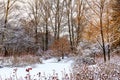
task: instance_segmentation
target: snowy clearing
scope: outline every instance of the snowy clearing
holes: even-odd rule
[[[28,75],[28,71],[27,73],[26,69],[31,68],[33,69],[29,72],[30,76],[31,74],[31,78],[32,80],[35,79],[39,80],[36,78],[40,78],[38,77],[38,73],[41,73],[41,77],[42,75],[44,79],[45,76],[49,77],[55,75],[56,75],[56,72],[59,76],[57,77],[61,80],[65,73],[70,73],[71,67],[71,63],[72,65],[73,60],[67,59],[65,59],[57,63],[55,63],[55,59],[56,60],[54,57],[53,59],[51,59],[43,61],[45,63],[41,64],[37,64],[25,67],[15,67],[9,68],[11,67],[6,67],[0,68],[0,80],[5,80],[7,77],[7,79],[9,78],[13,78],[17,79],[16,78],[21,80],[25,80],[25,77]],[[15,68],[17,70],[16,73],[14,72]]]

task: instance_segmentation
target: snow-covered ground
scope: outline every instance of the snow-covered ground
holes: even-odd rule
[[[32,71],[31,69],[29,74],[31,75],[32,80],[39,78],[38,75],[38,73],[41,73],[42,76],[49,76],[56,75],[56,73],[58,74],[58,78],[61,80],[65,73],[70,73],[71,69],[71,64],[74,62],[72,61],[74,60],[70,59],[67,58],[59,62],[56,62],[56,58],[54,58],[47,60],[43,60],[43,64],[35,64],[30,66],[24,67],[15,67],[9,68],[11,67],[6,67],[0,68],[0,80],[5,80],[5,78],[15,77],[16,78],[17,76],[17,79],[24,80],[25,80],[25,78],[28,73],[26,70],[26,69],[31,68],[32,68]],[[15,70],[17,70],[16,72],[15,74]]]

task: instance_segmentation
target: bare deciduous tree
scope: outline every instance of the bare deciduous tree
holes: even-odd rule
[[[17,1],[18,0],[7,0],[7,2],[5,1],[3,1],[3,5],[4,4],[2,8],[4,11],[3,15],[4,13],[3,17],[4,19],[2,20],[4,20],[3,24],[4,22],[3,26],[2,39],[2,43],[4,50],[4,56],[8,56],[8,52],[6,47],[5,44],[5,40],[7,39],[5,33],[6,30],[7,32],[9,18],[10,17],[10,13],[11,15],[13,11],[13,9],[12,9]]]

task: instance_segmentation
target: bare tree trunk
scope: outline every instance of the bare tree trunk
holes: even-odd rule
[[[104,57],[104,62],[106,62],[106,56],[105,45],[103,32],[102,27],[100,24],[101,30],[101,34],[102,42],[102,46]]]
[[[5,11],[6,11],[5,14],[5,15],[4,28],[6,29],[7,28],[8,18],[9,11],[10,7],[10,0],[8,0],[7,3],[7,7]],[[4,41],[3,41],[5,37],[5,33],[3,31],[2,40],[3,44],[4,48],[3,46],[4,50],[4,55],[5,57],[8,56],[8,52],[6,46],[4,45]]]
[[[42,50],[45,51],[45,37],[46,36],[42,35]]]
[[[69,13],[68,14],[68,26],[69,32],[69,36],[71,48],[72,52],[73,50],[73,46],[71,33],[71,28],[70,24]]]
[[[46,18],[46,49],[44,50],[48,50],[48,20]]]
[[[110,45],[108,45],[108,60],[110,60]]]
[[[72,40],[72,36],[71,32],[72,34],[71,30],[70,17],[70,10],[71,0],[68,2],[67,9],[67,13],[68,23],[67,21],[68,25],[69,35],[70,43],[70,47],[73,52],[73,44]]]
[[[48,27],[49,27],[49,22],[48,22],[49,21],[50,13],[49,13],[50,12],[50,4],[49,4],[49,1],[45,1],[43,0],[42,6],[43,6],[43,10],[40,10],[44,12],[42,14],[43,14],[43,18],[45,23],[45,29],[44,30],[45,31],[45,50],[48,50],[48,44],[49,42],[48,42],[49,36],[48,36],[49,35],[49,30],[48,30]],[[43,10],[44,10],[44,11]],[[44,38],[43,38],[44,39]]]
[[[60,33],[60,22],[58,22],[58,28],[57,39],[59,39]],[[59,18],[58,17],[58,19],[59,19]]]
[[[38,15],[37,17],[38,13],[37,8],[38,8],[37,1],[35,1],[35,16],[34,14],[35,20],[35,37],[36,41],[35,42],[37,45],[38,41],[38,34],[37,36],[38,30],[37,31],[38,22]]]
[[[76,46],[78,45],[82,36],[81,36],[83,29],[83,25],[81,24],[84,24],[80,22],[82,22],[82,17],[84,16],[83,13],[84,9],[83,0],[79,0],[81,1],[78,1],[78,4],[77,11],[78,9],[77,14],[77,28],[76,29],[77,33],[76,31],[77,35]]]
[[[107,50],[108,60],[110,60],[110,45],[111,47],[110,42],[110,37],[109,33],[110,29],[110,24],[109,15],[108,6],[107,9]]]
[[[59,6],[60,2],[61,1],[57,0],[57,24],[58,22],[57,27],[58,27],[57,32],[57,39],[59,39],[60,29],[60,14],[59,16],[60,12],[59,14],[60,10],[59,8],[61,8]]]
[[[73,19],[72,8],[71,10],[71,28],[72,26],[71,31],[71,33],[72,37],[71,35],[72,39],[72,46],[74,52],[75,47],[74,49],[75,43],[74,34],[74,30]]]
[[[36,24],[35,31],[35,42],[37,45],[38,42],[38,40],[37,31],[38,33],[37,29],[37,25]]]
[[[55,15],[55,23],[54,34],[54,38],[56,41],[57,37],[57,12]]]
[[[104,58],[104,62],[106,62],[106,56],[105,43],[104,38],[103,27],[103,23],[102,18],[103,20],[103,14],[104,2],[101,0],[100,3],[100,8],[101,6],[100,11],[100,31],[102,42],[102,47]]]

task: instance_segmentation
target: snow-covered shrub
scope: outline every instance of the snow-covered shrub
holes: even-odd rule
[[[115,50],[114,48],[111,54],[111,56],[116,56],[114,55],[120,56],[120,47],[117,47]]]
[[[77,50],[79,55],[88,57],[95,58],[97,56],[101,56],[102,55],[102,51],[100,50],[102,50],[99,45],[100,44],[94,43],[84,42],[80,42],[79,47],[78,45]]]
[[[44,51],[42,55],[42,58],[47,59],[49,59],[55,56],[54,54],[55,54],[53,50],[46,50],[48,51]]]
[[[38,63],[42,63],[42,61],[38,56],[30,55],[25,55],[20,57],[14,56],[12,61],[13,65],[11,66],[24,66],[33,64]]]
[[[37,56],[42,56],[44,52],[43,51],[41,48],[39,48],[36,53]]]
[[[82,66],[77,70],[77,72],[75,70],[73,71],[73,76],[75,80],[95,80],[93,79],[93,71],[89,71],[87,66],[85,65]],[[75,69],[75,68],[74,68]]]
[[[93,58],[87,57],[79,57],[81,58],[77,58],[75,62],[78,64],[84,64],[91,65],[95,64],[95,60]]]
[[[62,57],[63,60],[65,55],[69,55],[70,47],[70,45],[68,39],[66,37],[62,37],[59,39],[55,40],[51,46],[50,45],[50,49],[54,51],[54,55],[52,56],[58,57]]]
[[[0,65],[3,66],[8,66],[14,64],[12,62],[12,58],[8,57],[4,57],[6,58],[1,58],[0,61]]]
[[[98,75],[99,78],[105,80],[120,80],[120,65],[113,63],[104,63],[106,64],[101,64],[99,65],[100,71]]]
[[[114,63],[110,63],[108,62],[106,63],[102,63],[94,65],[90,65],[90,66],[83,64],[85,65],[79,66],[78,64],[78,66],[73,68],[73,72],[74,76],[73,74],[75,80],[120,80],[120,65]]]
[[[33,64],[38,63],[42,63],[42,60],[37,56],[29,55],[26,55],[22,56],[19,57],[17,56],[9,57],[4,57],[0,59],[0,65],[5,66],[24,66]]]

